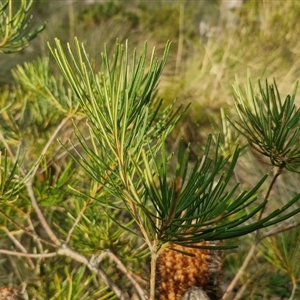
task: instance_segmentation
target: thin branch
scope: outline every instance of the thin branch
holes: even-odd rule
[[[28,235],[33,237],[40,241],[53,247],[56,247],[56,245],[41,238],[38,235],[27,230],[26,228],[19,224],[7,215],[5,212],[0,209],[0,214],[1,214],[8,220],[12,223],[18,228],[20,229]],[[33,229],[33,226],[32,227]]]
[[[131,282],[142,300],[146,300],[149,298],[145,291],[143,290],[137,281],[136,281],[131,272],[128,271],[125,266],[122,262],[114,253],[107,249],[100,254],[105,254],[100,256],[102,260],[105,256],[107,256],[116,263],[118,267],[127,277]]]
[[[47,166],[40,170],[40,173],[42,173],[46,171],[53,163],[56,163],[65,156],[69,154],[69,152],[81,144],[80,143],[78,140],[77,142],[71,143],[73,144],[64,150],[65,151],[60,152],[61,148],[58,150],[54,152],[53,157],[55,158],[53,161],[53,158],[49,159],[46,164],[46,165]],[[92,137],[89,136],[85,137],[85,141],[89,141],[91,138]],[[84,118],[83,117],[81,118],[77,118],[75,119],[79,121]],[[69,141],[69,138],[68,139]]]
[[[6,233],[7,235],[19,250],[23,253],[27,253],[26,249],[25,248],[14,236],[6,227],[3,227],[3,229]],[[27,261],[31,269],[35,269],[35,266],[32,260],[28,257],[27,256]]]
[[[293,300],[296,292],[297,286],[297,281],[296,280],[292,280],[293,286],[291,294],[289,300]]]
[[[284,166],[280,166],[277,171],[273,177],[268,189],[268,190],[264,199],[264,200],[268,200],[271,192],[273,188],[273,186],[274,186],[277,179],[282,173],[284,168]],[[260,211],[259,218],[257,219],[261,220],[262,217],[265,209],[267,205],[265,206],[264,206],[262,210]]]
[[[36,173],[38,169],[40,163],[36,163],[36,164],[30,175],[30,179],[28,183],[26,185],[29,197],[30,197],[32,205],[43,227],[54,244],[58,246],[61,244],[59,240],[54,233],[47,222],[38,204],[33,191],[32,184],[32,179]],[[73,115],[68,115],[70,116],[65,117],[56,128],[46,144],[43,149],[40,157],[44,156],[58,133],[65,124],[72,116]],[[13,154],[3,135],[2,135],[0,131],[0,139],[4,144],[8,152],[12,159],[15,159]],[[23,175],[25,175],[25,171],[20,166],[20,170]]]
[[[253,277],[252,275],[252,278],[249,279],[244,283],[243,284],[239,291],[238,292],[235,296],[233,300],[240,300],[242,297],[244,293],[249,286],[253,281],[255,278],[256,280],[255,275],[255,273]]]
[[[243,262],[242,266],[239,269],[233,280],[231,282],[223,295],[221,300],[225,300],[228,299],[228,298],[236,285],[238,281],[243,274],[251,260],[255,252],[256,246],[257,248],[257,243],[255,242],[250,249],[248,253],[248,254]]]
[[[55,130],[44,147],[41,153],[40,157],[44,156],[46,153],[48,149],[57,135],[58,133],[69,119],[73,116],[72,115],[68,115],[70,116],[65,117],[56,128]],[[5,148],[13,161],[15,161],[16,160],[14,155],[11,149],[3,135],[1,131],[0,132],[0,140],[3,144],[5,147]],[[31,174],[31,177],[35,177],[34,176],[37,171],[39,167],[39,163],[36,163],[36,165]],[[21,172],[24,177],[26,173],[22,167],[20,165],[20,172]]]
[[[33,258],[47,258],[56,256],[57,254],[56,252],[44,253],[35,254],[31,253],[26,253],[13,251],[2,249],[0,249],[0,254],[4,254],[12,256],[26,257]]]
[[[56,137],[58,133],[69,119],[73,116],[72,115],[68,115],[70,116],[65,117],[56,128],[55,131],[54,131],[46,144],[43,149],[40,156],[41,157],[45,155],[48,149],[52,143],[53,141]],[[33,178],[35,175],[39,167],[39,163],[37,163],[31,174],[31,178]]]
[[[82,209],[79,214],[75,220],[74,224],[73,225],[69,231],[67,236],[65,244],[68,244],[74,231],[76,227],[80,221],[84,213],[88,207],[92,202],[94,200],[90,199],[84,204],[84,205]],[[101,186],[97,187],[97,191],[95,192],[99,192],[102,188],[103,190],[103,185],[99,185]],[[106,174],[106,177],[108,177],[108,174]]]
[[[125,296],[115,283],[110,279],[108,275],[104,272],[100,266],[96,266],[84,256],[74,251],[62,244],[53,231],[50,227],[43,214],[38,204],[34,193],[32,184],[32,180],[38,169],[40,163],[36,163],[35,167],[30,175],[30,179],[26,184],[27,191],[33,207],[43,228],[44,228],[49,237],[54,244],[54,246],[59,246],[58,252],[46,253],[35,254],[19,252],[12,251],[0,249],[0,253],[10,255],[24,257],[38,258],[51,257],[58,255],[63,255],[71,258],[85,265],[93,272],[100,276],[102,279],[110,288],[116,295],[120,300],[125,300]],[[46,154],[46,153],[56,136],[63,126],[71,116],[67,116],[69,117],[64,118],[56,129],[51,136],[41,153],[41,157]],[[9,146],[5,141],[4,138],[0,131],[0,139],[3,143],[12,159],[15,160],[14,156]],[[71,235],[74,229],[71,228],[68,236],[69,240]],[[25,175],[24,170],[20,167],[22,174]],[[37,236],[33,235],[35,237],[39,239]]]
[[[81,254],[76,252],[69,248],[64,244],[62,244],[58,251],[58,254],[72,258],[72,259],[85,265],[94,273],[95,273],[101,277],[103,281],[104,281],[120,300],[125,300],[125,296],[119,288],[110,278],[100,266],[95,264],[93,259],[88,259],[84,256]]]
[[[21,271],[18,265],[17,260],[13,259],[13,257],[8,255],[7,260],[8,260],[10,264],[10,268],[13,275],[14,273],[14,277],[18,279],[18,280],[20,283],[23,279],[20,271]]]
[[[80,221],[84,213],[90,204],[91,204],[92,200],[89,199],[87,202],[85,202],[83,207],[75,220],[75,221],[68,233],[66,240],[65,244],[66,243],[67,245],[70,241],[72,235],[76,227]]]
[[[265,238],[276,235],[280,233],[288,231],[299,226],[300,226],[300,222],[295,224],[294,224],[284,228],[274,231],[271,230],[267,233],[261,236],[259,241],[260,241]],[[275,229],[277,229],[276,227]]]
[[[29,253],[19,252],[2,249],[0,249],[0,254],[3,254],[11,256],[15,256],[31,258],[37,258],[39,259],[44,258],[48,258],[60,255],[68,257],[74,260],[87,266],[89,270],[101,277],[102,279],[107,285],[115,294],[120,300],[126,300],[125,296],[119,288],[110,278],[105,272],[99,265],[95,263],[94,256],[90,260],[81,254],[76,252],[68,247],[63,243],[59,248],[57,252],[43,253]],[[131,276],[131,274],[127,273],[131,278],[132,282],[136,282]],[[121,266],[119,263],[118,265],[120,268]],[[146,297],[141,299],[147,299]]]
[[[42,243],[40,242],[44,242],[45,244],[45,241],[38,236],[35,231],[35,229],[31,220],[30,215],[27,219],[27,221],[29,224],[29,228],[33,233],[34,231],[33,237],[35,241],[36,242],[40,253],[43,253],[44,252]],[[54,246],[51,242],[51,246],[52,244],[55,248],[55,244]],[[47,243],[49,243],[48,241]]]
[[[41,224],[45,230],[51,240],[56,246],[60,246],[61,244],[60,240],[57,237],[53,231],[50,227],[43,214],[38,204],[33,190],[32,183],[30,180],[26,185],[28,193],[29,196],[33,207],[36,213]]]
[[[257,230],[255,235],[255,239],[253,244],[248,253],[242,265],[239,269],[233,280],[231,282],[227,288],[222,298],[222,300],[224,300],[228,299],[230,293],[232,292],[241,276],[245,271],[253,256],[255,252],[255,250],[257,246],[262,239],[260,235],[260,230]],[[272,180],[270,184],[266,194],[264,200],[268,200],[269,197],[272,189],[277,179],[282,172],[284,167],[279,167]],[[261,220],[264,210],[266,206],[264,206],[264,207],[261,211],[259,216],[259,220]]]

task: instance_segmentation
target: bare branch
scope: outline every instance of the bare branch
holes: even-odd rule
[[[102,279],[104,281],[120,300],[125,300],[126,298],[125,296],[119,288],[110,278],[100,266],[95,265],[94,259],[90,259],[90,260],[81,254],[76,252],[69,248],[64,244],[59,248],[58,253],[59,255],[63,255],[71,258],[78,262],[79,262],[85,265],[94,273],[100,276]]]
[[[11,240],[19,250],[23,253],[27,253],[26,249],[25,248],[14,236],[6,227],[2,227],[3,229]],[[28,257],[27,256],[27,261],[31,269],[34,269],[35,267],[35,266],[32,260]]]
[[[79,253],[69,248],[63,243],[59,248],[57,252],[43,253],[29,253],[19,252],[2,249],[0,249],[0,254],[3,254],[11,256],[15,256],[31,258],[37,258],[39,259],[44,258],[48,258],[53,257],[59,255],[68,257],[72,259],[85,265],[90,270],[94,273],[101,277],[101,278],[120,300],[124,300],[127,298],[124,294],[119,288],[110,278],[100,266],[95,262],[94,257],[90,259]],[[126,271],[130,278],[133,276]],[[132,282],[135,282],[134,278]],[[147,299],[146,297],[141,299]],[[118,260],[113,259],[116,261]]]
[[[41,223],[41,224],[47,233],[51,240],[56,246],[60,246],[62,244],[61,243],[52,230],[46,220],[38,204],[33,191],[32,184],[32,179],[36,173],[38,169],[39,165],[38,161],[35,166],[30,175],[30,179],[28,183],[26,185],[29,196],[34,209]],[[69,115],[62,120],[53,133],[44,147],[41,153],[40,157],[44,156],[58,133],[69,119],[73,116]],[[0,139],[4,144],[6,148],[12,159],[15,159],[13,154],[3,135],[0,132]],[[20,169],[23,175],[25,175],[25,174],[24,170],[20,167]]]
[[[125,266],[119,258],[112,252],[108,249],[104,251],[103,251],[96,261],[100,262],[105,256],[107,256],[116,263],[118,267],[127,277],[131,282],[139,295],[141,299],[145,300],[149,298],[145,291],[143,290],[137,281],[136,281],[131,272],[128,271]]]
[[[32,183],[30,180],[26,185],[29,197],[30,197],[31,202],[41,224],[47,233],[52,242],[57,246],[60,246],[61,244],[60,240],[58,239],[53,231],[50,227],[45,218],[39,206],[35,197],[34,192],[32,187]]]
[[[284,224],[280,224],[281,229],[278,229],[277,227],[272,230],[271,230],[265,234],[261,236],[260,240],[261,240],[268,237],[276,235],[283,232],[288,231],[299,226],[300,226],[300,222],[298,222],[298,223],[290,225],[286,227],[284,227]]]
[[[37,248],[38,248],[40,253],[43,253],[44,252],[42,243],[40,242],[44,242],[45,244],[45,241],[39,237],[36,233],[32,222],[30,216],[27,219],[28,224],[29,222],[29,228],[33,233],[34,231],[33,237],[37,244]],[[55,247],[56,246],[51,243],[51,245]],[[49,244],[49,242],[46,243]]]
[[[258,241],[256,240],[250,249],[243,263],[236,274],[234,278],[229,285],[226,290],[221,300],[228,300],[231,293],[235,287],[237,283],[240,278],[244,273],[254,254],[258,243]]]
[[[57,135],[58,133],[69,119],[73,116],[72,115],[68,115],[70,116],[65,117],[56,128],[55,131],[54,131],[46,144],[43,149],[40,156],[41,157],[45,155],[48,149]],[[34,177],[38,169],[39,165],[39,163],[37,163],[31,174],[31,177]]]
[[[0,214],[1,214],[8,220],[12,223],[18,228],[20,229],[25,233],[30,236],[31,236],[36,239],[40,241],[53,247],[56,247],[56,245],[45,240],[41,238],[35,233],[33,233],[29,231],[24,227],[16,222],[11,218],[4,212],[0,209]],[[30,220],[31,227],[34,232],[34,230],[33,226]]]
[[[44,253],[32,254],[34,253],[26,253],[13,251],[2,249],[0,249],[0,254],[4,254],[12,256],[26,257],[33,258],[47,258],[56,256],[57,254],[56,252]]]
[[[250,249],[247,255],[238,271],[233,279],[227,288],[221,300],[226,300],[228,299],[230,294],[234,289],[238,281],[245,271],[252,259],[254,255],[256,249],[258,245],[262,239],[261,230],[258,229],[255,233],[255,238],[253,244]],[[279,167],[273,177],[266,194],[264,198],[264,200],[268,200],[273,187],[275,185],[276,181],[281,174],[282,174],[283,168],[284,167]],[[260,212],[258,218],[260,221],[262,217],[266,207],[266,205]]]
[[[75,220],[74,224],[73,225],[69,231],[67,236],[66,241],[65,243],[68,244],[74,231],[76,227],[80,221],[85,211],[88,207],[92,201],[92,200],[89,199],[87,202],[85,202],[83,207]]]

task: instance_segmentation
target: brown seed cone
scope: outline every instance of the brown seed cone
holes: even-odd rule
[[[210,299],[218,299],[217,292],[219,275],[220,277],[221,263],[220,252],[216,250],[201,249],[189,248],[173,244],[166,248],[162,249],[157,260],[157,289],[159,297],[159,300],[180,300],[191,287],[199,287],[206,292]],[[181,253],[172,249],[173,249],[189,253],[194,256],[191,256]],[[203,245],[209,245],[208,241],[203,243]]]
[[[0,288],[0,300],[23,300],[24,298],[20,295],[18,291],[8,286],[4,286]]]

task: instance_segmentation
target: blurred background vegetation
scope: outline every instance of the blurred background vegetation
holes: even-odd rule
[[[206,139],[208,133],[223,130],[220,108],[224,109],[227,114],[231,116],[234,100],[231,85],[238,79],[242,85],[250,75],[252,79],[275,78],[283,97],[291,92],[300,75],[300,1],[279,1],[249,0],[236,7],[224,8],[224,3],[216,0],[130,1],[55,1],[35,0],[31,12],[34,16],[33,26],[39,25],[47,21],[46,30],[25,49],[19,53],[0,56],[1,104],[12,98],[19,100],[23,95],[21,77],[10,71],[17,66],[49,55],[47,43],[53,44],[55,36],[63,42],[72,42],[75,35],[84,44],[86,49],[96,64],[105,43],[109,49],[113,49],[117,38],[122,44],[128,38],[130,49],[141,49],[147,39],[150,50],[154,45],[160,58],[167,39],[172,41],[170,56],[159,87],[159,94],[169,103],[178,98],[178,104],[193,103],[172,134],[168,146],[170,150],[176,149],[181,136],[187,142],[191,142],[195,155]],[[240,299],[288,299],[293,286],[299,282],[300,271],[296,261],[300,259],[299,244],[293,242],[300,240],[300,230],[298,226],[291,233],[284,233],[266,240],[261,245],[251,266],[242,278],[242,285],[245,290]],[[85,272],[84,267],[74,264],[74,273],[66,268],[62,271],[60,263],[64,260],[56,257],[56,265],[60,272],[65,272],[66,279],[62,285],[53,268],[50,272],[45,265],[41,265],[41,273],[44,277],[44,283],[36,286],[33,278],[31,284],[33,290],[45,289],[40,294],[43,300],[49,294],[45,288],[57,291],[52,299],[68,299],[60,296],[60,289],[71,289],[76,282],[81,283],[83,276],[86,281],[85,285],[78,286],[77,297],[71,299],[104,299],[105,289],[101,290],[95,280],[94,275],[84,276]],[[103,239],[102,226],[99,226],[99,237],[85,239],[89,234],[87,225],[91,221],[87,217],[77,229],[77,249],[89,254],[90,249],[103,249],[107,247],[119,247],[123,255],[122,259],[133,269],[141,270],[140,279],[146,274],[148,268],[140,266],[141,260],[136,259],[126,260],[128,252],[139,246],[135,240],[121,239],[110,219],[105,221],[115,235]],[[260,156],[250,151],[242,159],[236,172],[237,179],[250,186],[263,174],[271,169]],[[240,247],[226,255],[223,281],[225,287],[237,271],[254,239],[250,236],[237,241]],[[57,124],[60,115],[52,113],[45,107],[36,105],[34,111],[44,118],[35,118],[36,132],[32,132],[32,143],[47,137],[46,129]],[[285,174],[276,188],[277,206],[281,204],[286,194],[293,190],[299,190],[299,176]],[[16,102],[12,105],[17,119],[6,118],[10,129],[15,123],[22,124],[24,131],[31,130],[26,122],[27,117],[21,122],[24,106]],[[48,218],[60,218],[56,211],[66,206],[72,205],[75,216],[82,207],[81,199],[63,204],[64,194],[61,194],[61,208],[52,211]],[[42,62],[55,74],[59,74],[51,57],[49,61]],[[61,177],[56,188],[79,179]],[[237,143],[237,138],[226,133],[228,145]],[[6,259],[0,266],[0,274],[4,274],[8,263]],[[93,298],[83,287],[94,285]],[[17,130],[8,134],[17,140],[19,135],[25,135]],[[20,270],[18,281],[22,280],[28,270]],[[39,155],[38,142],[30,155]],[[67,140],[71,130],[67,127],[65,137],[60,137],[62,141]],[[53,179],[53,174],[46,174],[40,181]],[[89,207],[94,215],[99,208],[93,204]],[[33,101],[32,94],[27,94],[27,102]],[[81,240],[90,241],[87,245],[79,244]],[[87,189],[96,189],[91,182]],[[300,298],[300,292],[297,291],[294,299]],[[0,282],[6,282],[5,278],[0,275]],[[52,193],[45,191],[46,198]],[[8,95],[7,90],[12,90],[13,94]],[[58,145],[54,152],[59,153]],[[49,168],[48,172],[57,172]],[[114,211],[115,215],[123,212]],[[137,254],[143,257],[142,251]],[[15,265],[12,259],[9,264]]]

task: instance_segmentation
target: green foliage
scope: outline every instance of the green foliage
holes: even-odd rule
[[[259,96],[256,96],[250,82],[247,88],[247,94],[238,87],[235,87],[235,96],[237,101],[236,108],[240,121],[237,121],[235,126],[238,131],[247,138],[249,145],[262,154],[269,157],[272,165],[288,169],[289,171],[298,172],[300,160],[299,151],[299,143],[300,133],[299,129],[300,121],[300,110],[295,107],[295,99],[297,88],[293,92],[292,96],[287,96],[283,103],[277,87],[275,80],[273,85],[268,85],[268,81],[264,90],[259,82]]]
[[[27,14],[33,2],[25,0],[21,0],[20,7],[16,12],[13,6],[13,0],[8,0],[0,4],[0,53],[10,53],[19,51],[29,45],[30,41],[34,39],[45,27],[45,25],[43,25],[33,31],[30,30],[30,26],[31,17]]]
[[[224,168],[230,157],[224,158],[218,154],[219,141],[217,141],[216,152],[213,159],[210,158],[212,137],[209,136],[204,153],[203,158],[196,161],[192,169],[188,169],[189,153],[189,149],[184,149],[182,143],[180,146],[176,163],[176,171],[173,178],[169,178],[165,153],[161,154],[162,159],[154,168],[154,177],[152,168],[145,162],[145,181],[146,198],[154,204],[157,215],[156,230],[159,238],[164,242],[173,242],[187,246],[192,246],[204,240],[220,240],[234,237],[239,234],[239,230],[245,233],[246,227],[237,229],[235,227],[243,223],[253,214],[253,215],[263,207],[264,203],[253,210],[250,215],[246,214],[239,214],[242,211],[255,200],[254,192],[263,184],[264,179],[250,192],[245,192],[241,194],[233,200],[237,185],[231,190],[226,190],[239,154],[239,149],[236,150],[232,158],[232,162],[226,169],[226,174]]]
[[[211,35],[199,50],[197,34],[190,29],[195,13],[187,15],[192,7],[181,1],[169,6],[159,2],[150,7],[140,3],[126,8],[121,2],[111,1],[90,6],[78,14],[84,24],[85,39],[87,29],[98,29],[117,22],[124,35],[143,33],[143,41],[150,36],[149,46],[157,42],[157,50],[148,53],[147,44],[143,44],[140,54],[135,50],[132,54],[128,45],[118,42],[112,55],[109,46],[105,47],[99,62],[92,60],[88,50],[75,39],[75,50],[70,46],[65,50],[58,39],[50,49],[62,74],[58,76],[50,66],[50,58],[38,59],[13,69],[14,85],[1,89],[0,102],[1,133],[0,138],[0,171],[1,228],[0,251],[9,250],[19,253],[17,257],[1,254],[0,267],[0,284],[8,285],[8,277],[1,274],[13,273],[15,286],[25,281],[27,299],[117,299],[119,288],[124,295],[144,297],[136,287],[149,290],[149,276],[151,281],[150,296],[154,299],[153,289],[155,270],[155,259],[161,248],[173,243],[189,247],[225,249],[242,243],[233,269],[237,272],[252,243],[240,242],[234,238],[259,230],[253,244],[264,241],[252,265],[241,279],[244,288],[250,287],[245,299],[277,294],[283,297],[297,297],[298,270],[296,262],[299,257],[298,229],[276,236],[285,225],[284,221],[292,216],[291,225],[300,209],[298,203],[300,196],[297,184],[286,183],[283,189],[274,185],[282,170],[299,172],[298,142],[299,138],[296,90],[283,101],[276,83],[264,87],[260,84],[256,93],[250,83],[245,90],[235,87],[236,107],[239,119],[231,122],[258,153],[269,157],[272,165],[281,169],[271,180],[266,174],[260,177],[259,163],[250,162],[251,167],[246,169],[247,177],[240,176],[243,154],[222,113],[223,126],[225,137],[211,134],[201,140],[201,147],[188,144],[180,138],[184,126],[177,126],[186,110],[173,100],[174,93],[190,101],[199,103],[185,119],[185,124],[192,124],[190,116],[194,114],[206,125],[210,114],[219,111],[220,98],[232,97],[227,87],[231,81],[230,70],[235,73],[245,60],[266,48],[277,45],[280,53],[284,52],[277,40],[268,39],[268,45],[258,44],[259,36],[267,33],[255,19],[261,8],[259,3],[256,8],[241,14],[243,31]],[[43,27],[31,33],[27,32],[30,18],[25,17],[32,2],[21,1],[21,7],[14,15],[10,0],[1,7],[1,21],[11,20],[5,30],[12,37],[1,51],[16,51],[24,47]],[[170,52],[172,64],[176,52],[176,79],[167,68],[168,80],[172,82],[167,103],[159,98],[167,83],[162,75]],[[283,26],[293,26],[297,13],[296,8],[291,21],[272,11],[267,19],[275,26],[278,19]],[[181,39],[177,49],[170,51],[170,42],[164,47],[159,43],[167,38]],[[199,245],[201,241],[215,241],[229,239],[221,246]],[[180,136],[173,146],[174,153],[170,153],[170,134]],[[246,35],[253,31],[257,33],[250,46],[242,43],[253,38]],[[254,56],[253,61],[260,73],[262,69]],[[285,37],[289,44],[293,39],[292,34]],[[266,266],[265,259],[271,262],[265,270],[259,264]],[[202,97],[209,103],[208,108],[201,101]],[[52,231],[51,236],[41,214]],[[258,172],[254,178],[247,172]],[[266,59],[272,61],[274,57],[272,53]],[[257,275],[261,280],[258,292]],[[275,224],[275,229],[264,229]]]
[[[0,201],[3,202],[7,200],[13,201],[20,191],[24,185],[24,181],[21,179],[20,181],[19,166],[18,158],[14,164],[10,159],[8,159],[6,151],[5,151],[4,155],[0,151]]]
[[[40,113],[35,115],[40,115],[41,119],[40,121],[50,118],[56,118],[63,114],[63,115],[75,113],[78,109],[78,105],[74,95],[72,94],[70,90],[66,88],[61,77],[56,77],[53,75],[49,65],[49,58],[46,57],[42,59],[38,59],[31,63],[26,63],[22,66],[18,65],[12,72],[14,79],[22,88],[22,90],[31,95],[31,99],[28,100],[38,104]],[[47,123],[50,123],[49,119]]]
[[[299,258],[300,252],[300,231],[299,226],[289,231],[281,233],[275,236],[270,237],[264,240],[262,244],[263,252],[264,257],[279,270],[290,278],[294,285],[296,284],[300,275],[300,271],[298,265]]]
[[[226,174],[220,175],[230,157],[224,158],[219,155],[219,141],[216,142],[216,151],[213,159],[209,159],[212,137],[208,139],[203,158],[198,161],[192,169],[188,170],[189,154],[183,147],[179,148],[174,179],[169,178],[167,164],[169,159],[163,145],[166,138],[180,118],[179,111],[172,112],[172,106],[166,109],[168,113],[159,113],[161,102],[156,103],[152,96],[165,63],[169,49],[169,44],[166,45],[165,53],[160,64],[154,57],[154,51],[145,75],[146,47],[138,59],[134,53],[132,65],[128,63],[128,46],[117,45],[111,62],[106,51],[102,53],[101,71],[96,73],[83,47],[76,41],[77,59],[68,46],[70,61],[57,39],[56,44],[57,48],[51,50],[64,76],[78,96],[82,109],[88,117],[92,147],[87,142],[83,134],[78,130],[76,135],[86,155],[77,150],[79,159],[73,156],[92,178],[105,186],[114,197],[120,197],[140,228],[149,246],[156,239],[163,243],[172,242],[190,246],[205,240],[214,240],[227,239],[240,236],[283,220],[297,213],[298,209],[285,215],[281,215],[294,204],[300,196],[294,197],[287,205],[250,225],[239,226],[263,209],[267,200],[252,208],[250,214],[243,211],[256,200],[255,194],[264,181],[266,176],[254,187],[249,192],[245,191],[236,197],[237,185],[231,190],[226,190],[239,155],[238,148],[233,155],[231,163],[227,168]],[[276,110],[277,114],[283,114],[281,107]],[[255,124],[251,118],[244,123]],[[157,217],[153,216],[153,208]]]

